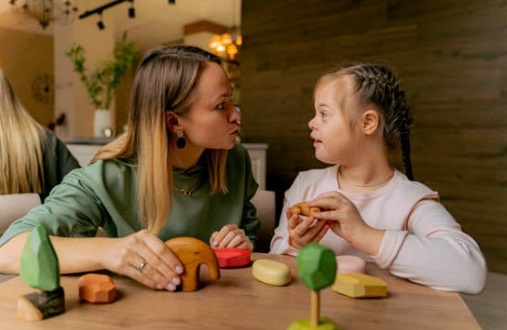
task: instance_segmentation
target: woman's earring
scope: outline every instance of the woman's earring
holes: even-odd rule
[[[186,141],[183,136],[183,132],[182,130],[178,130],[177,129],[176,134],[178,137],[176,141],[176,145],[178,149],[183,149],[185,147],[186,143]]]

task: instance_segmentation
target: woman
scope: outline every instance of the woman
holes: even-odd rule
[[[0,195],[32,193],[38,193],[43,202],[53,187],[61,182],[64,176],[72,170],[79,167],[79,164],[66,147],[53,133],[43,127],[33,119],[16,95],[8,79],[0,68],[0,168],[2,169],[0,177]]]
[[[72,173],[53,192],[46,203],[12,225],[0,240],[0,272],[19,272],[19,259],[28,230],[41,222],[46,226],[58,256],[62,274],[106,269],[130,277],[149,287],[174,291],[180,283],[183,265],[163,242],[176,236],[192,236],[209,242],[214,247],[237,247],[252,250],[258,225],[254,207],[250,201],[258,187],[253,177],[247,151],[235,142],[240,130],[240,113],[236,111],[230,99],[232,92],[229,80],[217,57],[196,47],[186,46],[159,47],[148,52],[140,64],[133,85],[127,133],[99,151],[92,165]],[[108,237],[94,237],[99,226],[104,229]]]

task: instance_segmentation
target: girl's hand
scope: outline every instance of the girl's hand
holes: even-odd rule
[[[292,213],[291,209],[287,207],[286,211],[287,221],[287,227],[289,235],[289,241],[290,245],[298,249],[312,242],[319,242],[325,234],[329,228],[325,225],[327,224],[323,221],[315,221],[315,218],[312,216],[305,218],[301,218],[298,213]]]
[[[315,213],[314,217],[324,221],[334,233],[341,237],[355,247],[371,255],[376,255],[383,239],[384,231],[370,227],[363,219],[359,213],[355,204],[343,195],[337,192],[330,192],[319,195],[315,200],[307,203],[311,207],[320,207],[323,212]]]
[[[184,272],[183,266],[179,260],[169,247],[156,236],[147,230],[142,230],[138,232],[122,238],[115,239],[112,249],[108,249],[104,255],[103,261],[105,268],[122,275],[127,276],[149,287],[159,290],[164,290],[175,291],[177,286],[182,282],[179,276]]]
[[[213,232],[210,238],[210,244],[213,249],[218,248],[239,248],[246,249],[252,251],[253,249],[253,244],[250,240],[246,235],[244,230],[239,228],[235,225],[224,225],[220,231]]]

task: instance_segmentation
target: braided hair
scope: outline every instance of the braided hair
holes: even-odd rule
[[[353,77],[354,88],[361,106],[374,105],[380,113],[382,134],[389,151],[396,148],[397,141],[399,138],[402,154],[402,160],[406,175],[410,180],[414,179],[412,168],[410,152],[410,143],[409,128],[413,121],[410,110],[407,103],[404,91],[401,89],[397,80],[393,73],[387,68],[381,65],[366,63],[354,63],[350,64],[346,64],[334,69],[330,72],[322,77],[320,80],[332,78],[336,76],[349,75]]]

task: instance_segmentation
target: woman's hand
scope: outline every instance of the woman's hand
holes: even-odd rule
[[[308,244],[314,242],[319,242],[329,229],[324,221],[314,221],[316,220],[313,215],[309,217],[305,218],[301,218],[298,213],[293,213],[290,208],[286,208],[287,223],[287,227],[289,235],[289,241],[290,245],[294,247],[299,249]]]
[[[125,275],[149,287],[160,290],[164,290],[175,291],[177,286],[181,283],[180,275],[184,270],[183,266],[171,249],[155,235],[147,230],[143,230],[125,237],[117,239],[112,248],[105,252],[103,260],[105,268],[122,275]]]
[[[246,235],[244,230],[239,228],[235,225],[224,225],[220,231],[213,232],[210,238],[210,244],[212,248],[239,248],[246,249],[252,251],[253,249],[253,245],[249,238]]]
[[[377,255],[385,231],[370,227],[362,218],[354,203],[343,195],[337,192],[329,192],[320,195],[313,201],[308,202],[309,207],[318,207],[324,211],[314,214],[314,217],[323,220],[318,222],[325,222],[333,232],[344,239],[355,247],[371,255]]]

